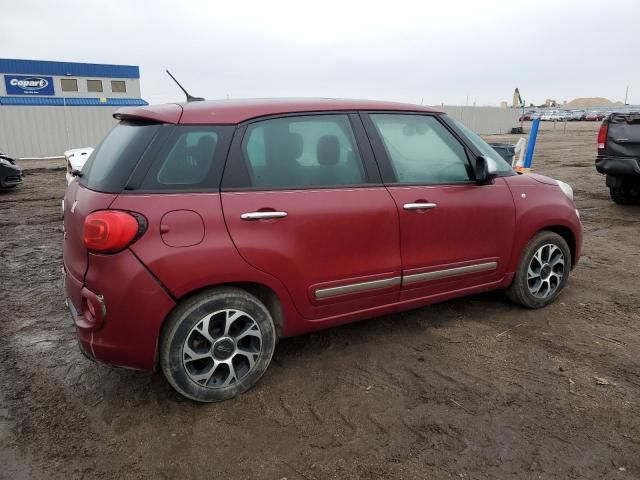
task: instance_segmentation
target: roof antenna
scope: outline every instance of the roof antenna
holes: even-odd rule
[[[186,96],[186,101],[189,102],[200,101],[204,101],[205,99],[201,97],[194,97],[189,94],[186,90],[169,71],[170,70],[166,70],[166,72],[171,78],[185,94]]]

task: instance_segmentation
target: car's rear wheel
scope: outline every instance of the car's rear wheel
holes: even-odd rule
[[[640,188],[635,189],[630,186],[624,186],[620,187],[610,187],[610,197],[616,204],[625,205],[635,204],[639,202],[640,198],[638,194],[637,190],[640,190]]]
[[[535,235],[528,243],[523,252],[520,263],[512,284],[507,290],[508,297],[513,301],[528,308],[541,308],[554,301],[566,285],[571,267],[571,253],[566,241],[558,234],[548,231],[543,231]]]
[[[160,345],[160,363],[167,380],[181,394],[193,400],[204,402],[222,401],[237,396],[255,385],[266,370],[271,360],[276,342],[276,333],[270,313],[257,298],[243,290],[229,287],[204,291],[179,304],[169,317],[163,329]]]

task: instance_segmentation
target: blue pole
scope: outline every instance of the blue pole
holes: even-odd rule
[[[527,149],[525,155],[524,163],[523,167],[527,172],[531,167],[533,159],[536,142],[540,122],[539,118],[533,120],[531,130],[527,144]]]

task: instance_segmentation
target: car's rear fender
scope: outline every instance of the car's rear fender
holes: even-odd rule
[[[227,231],[218,193],[189,193],[185,194],[120,194],[110,208],[134,211],[144,215],[148,222],[147,232],[129,248],[164,287],[176,302],[206,288],[227,285],[245,286],[248,291],[255,294],[261,288],[273,293],[277,298],[281,309],[281,334],[286,337],[290,331],[297,331],[295,324],[305,322],[292,302],[290,294],[284,285],[274,277],[250,265],[240,256]],[[175,228],[176,235],[171,235]]]

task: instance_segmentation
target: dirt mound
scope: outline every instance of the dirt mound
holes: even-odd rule
[[[585,97],[581,98],[577,98],[566,104],[565,107],[574,108],[587,108],[598,107],[615,106],[624,105],[624,102],[613,102],[603,97]]]

